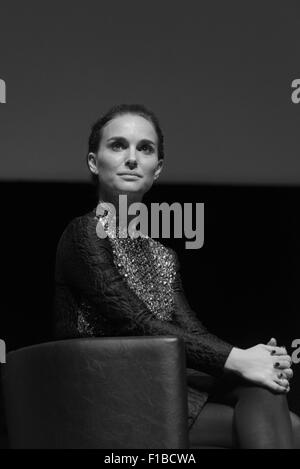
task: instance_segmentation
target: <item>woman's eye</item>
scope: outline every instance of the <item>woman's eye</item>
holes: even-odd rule
[[[153,147],[149,145],[143,145],[141,148],[141,150],[149,154],[149,153],[153,153],[154,151]]]
[[[121,142],[113,142],[111,146],[112,149],[118,149],[121,148],[119,147],[124,148],[124,144]]]

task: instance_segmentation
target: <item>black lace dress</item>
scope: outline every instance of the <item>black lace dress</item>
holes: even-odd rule
[[[182,337],[185,343],[187,372],[189,429],[191,427],[207,400],[209,394],[210,380],[223,376],[224,364],[233,346],[208,332],[189,305],[183,290],[180,274],[180,267],[177,255],[174,250],[147,236],[134,239],[130,237],[124,238],[110,234],[105,238],[98,236],[104,226],[102,218],[96,217],[96,208],[90,212],[71,221],[63,232],[58,244],[56,256],[54,310],[56,339],[96,336],[110,336],[173,335]]]

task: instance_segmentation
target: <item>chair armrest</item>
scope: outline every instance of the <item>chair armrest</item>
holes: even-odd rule
[[[127,337],[71,339],[45,343],[17,350],[8,354],[3,376],[4,394],[9,438],[11,447],[28,448],[188,448],[187,411],[187,395],[184,344],[180,338],[174,337]]]

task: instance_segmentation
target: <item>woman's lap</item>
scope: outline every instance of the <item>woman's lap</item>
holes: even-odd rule
[[[232,407],[222,404],[208,402],[204,407],[197,418],[189,432],[189,438],[190,448],[203,447],[208,447],[233,448],[233,418],[234,410]]]
[[[223,404],[208,402],[196,420],[189,433],[189,440],[190,448],[209,447],[237,449],[236,437],[233,424],[234,410],[231,406]],[[300,418],[292,412],[290,412],[294,436],[294,441],[295,449],[300,449]]]
[[[235,435],[234,414],[234,407],[239,400],[244,400],[244,408],[247,407],[247,399],[252,400],[252,405],[259,400],[261,407],[271,414],[273,409],[280,405],[283,407],[283,416],[285,412],[284,405],[288,411],[285,395],[276,394],[264,388],[247,383],[240,378],[235,376],[223,376],[216,384],[210,395],[209,399],[200,413],[189,432],[189,439],[191,448],[212,446],[210,447],[237,448],[237,435]],[[300,448],[300,418],[295,414],[290,411],[290,415],[295,443],[295,448]],[[254,424],[252,420],[251,412],[249,409],[249,416],[246,420],[245,426]],[[283,428],[287,428],[287,415],[283,424]]]

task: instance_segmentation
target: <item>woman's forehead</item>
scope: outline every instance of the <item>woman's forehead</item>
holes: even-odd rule
[[[122,136],[126,138],[134,137],[138,137],[139,139],[146,138],[155,141],[157,140],[157,137],[155,129],[152,123],[147,119],[141,116],[137,115],[125,114],[127,115],[118,116],[109,121],[103,129],[103,137],[109,138],[117,136]]]

